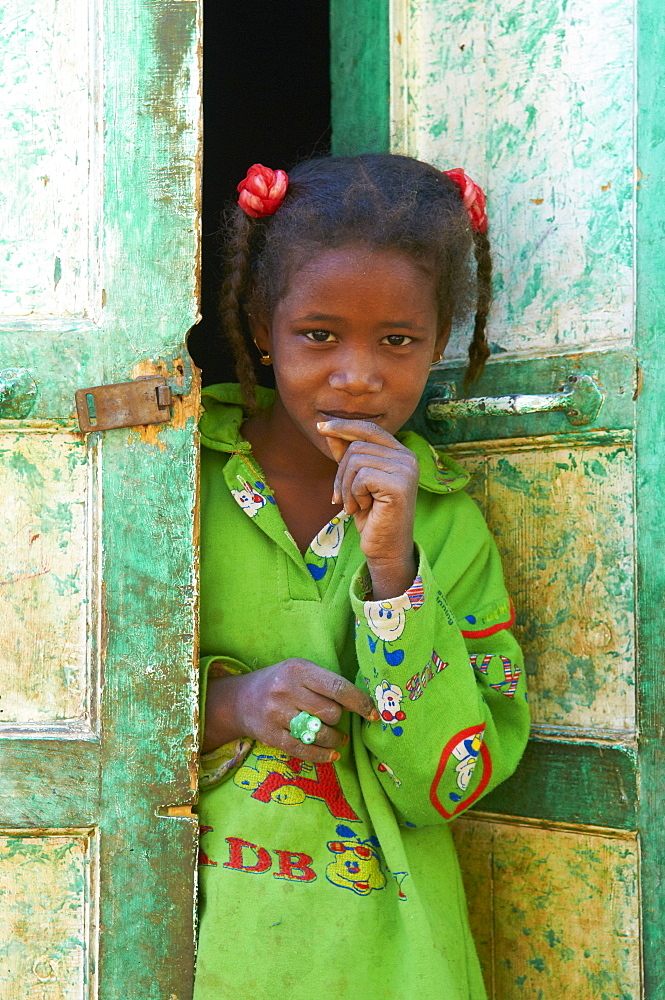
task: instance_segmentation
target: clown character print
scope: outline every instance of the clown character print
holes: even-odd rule
[[[480,731],[463,739],[453,747],[452,753],[458,762],[455,768],[457,776],[457,784],[460,794],[450,793],[451,801],[459,801],[467,789],[477,762],[483,740],[483,735]]]
[[[306,564],[310,573],[315,580],[323,579],[328,569],[329,561],[337,559],[344,537],[345,527],[350,516],[342,512],[334,517],[319,531],[310,544],[307,556]]]
[[[336,832],[340,839],[328,842],[328,850],[335,856],[333,861],[326,866],[326,877],[333,885],[350,890],[361,896],[367,896],[374,890],[383,890],[386,885],[386,879],[381,869],[381,864],[378,852],[378,840],[375,836],[363,841],[348,827],[341,825],[336,827]]]
[[[489,782],[492,770],[492,763],[488,748],[484,742],[484,725],[471,727],[456,734],[445,746],[440,759],[438,768],[430,790],[430,800],[439,813],[448,819],[469,806],[481,795]],[[473,789],[469,791],[474,775],[479,775],[479,780],[473,783]]]
[[[383,729],[390,728],[394,736],[401,736],[403,732],[402,722],[406,719],[406,714],[401,708],[401,702],[404,696],[401,688],[384,679],[375,689],[375,697],[381,718]]]
[[[410,588],[399,597],[383,601],[364,601],[363,608],[365,618],[372,635],[368,635],[370,651],[374,653],[380,641],[382,645],[384,658],[390,666],[398,666],[404,660],[404,650],[392,648],[392,644],[399,640],[405,628],[407,613],[422,606],[424,599],[424,590],[421,578],[418,576]]]
[[[266,505],[267,499],[258,492],[241,476],[236,476],[241,485],[241,489],[235,489],[231,490],[231,494],[239,505],[249,517],[255,517],[259,510]]]

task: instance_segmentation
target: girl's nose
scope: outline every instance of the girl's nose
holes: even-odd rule
[[[340,363],[329,376],[329,383],[331,388],[342,391],[354,396],[378,392],[383,388],[383,378],[373,358],[364,353],[360,355],[351,356],[347,353],[344,358],[339,359]]]

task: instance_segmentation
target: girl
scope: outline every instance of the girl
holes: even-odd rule
[[[453,320],[464,307],[473,245],[476,259],[477,307],[468,378],[479,375],[488,353],[485,331],[491,269],[482,191],[459,170],[444,173],[408,157],[373,155],[310,161],[287,175],[255,165],[240,186],[240,202],[229,223],[230,266],[222,294],[224,329],[234,346],[241,384],[208,387],[202,423],[202,708],[205,716],[201,781],[201,914],[195,1000],[285,1000],[324,996],[349,1000],[477,1000],[485,996],[448,821],[513,772],[527,739],[528,715],[519,648],[508,630],[514,619],[494,543],[474,503],[462,491],[469,476],[404,425],[417,406],[431,366],[442,358]],[[247,338],[274,369],[277,392],[256,387]]]

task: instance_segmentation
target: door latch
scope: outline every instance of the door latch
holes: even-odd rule
[[[172,391],[164,376],[145,376],[132,381],[85,388],[76,391],[75,398],[79,425],[82,432],[86,433],[124,427],[163,423],[168,422],[171,416]]]
[[[437,386],[435,398],[427,399],[426,418],[436,421],[446,420],[450,421],[477,416],[514,415],[541,412],[563,411],[572,426],[586,426],[595,420],[604,401],[604,393],[596,379],[588,374],[568,375],[560,392],[538,395],[515,394],[501,397],[482,397],[466,399],[457,399],[455,385],[448,383]]]

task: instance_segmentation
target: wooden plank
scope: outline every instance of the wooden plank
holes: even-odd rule
[[[0,757],[0,828],[65,828],[94,826],[97,821],[99,802],[99,744],[90,740],[74,739],[62,739],[62,734],[58,732],[58,739],[11,738],[3,741]]]
[[[493,823],[485,821],[468,812],[462,819],[453,821],[451,828],[461,866],[471,930],[490,1000],[494,1000],[495,960],[494,948],[495,944],[493,909],[495,901],[491,890],[494,832]]]
[[[198,385],[182,347],[188,330],[197,319],[197,270],[200,157],[200,4],[195,0],[167,0],[106,2],[104,59],[107,133],[105,164],[105,339],[99,374],[89,385],[167,372],[177,390],[171,424],[104,432],[102,447],[102,493],[105,499],[101,538],[104,570],[103,618],[105,627],[104,672],[102,695],[102,769],[100,839],[100,970],[105,979],[104,1000],[188,998],[192,993],[194,947],[196,819],[164,813],[164,807],[188,805],[195,801],[196,625],[195,507],[197,492],[196,424],[198,417]]]
[[[469,490],[487,519],[502,555],[507,586],[516,607],[515,632],[524,650],[534,732],[626,740],[635,731],[635,658],[634,625],[635,581],[633,522],[633,454],[629,436],[623,442],[617,433],[599,448],[592,433],[578,440],[571,434],[566,447],[559,436],[470,443],[448,449],[474,476]]]
[[[199,162],[200,4],[195,0],[63,0],[53,7],[43,0],[13,0],[0,53],[12,113],[1,127],[7,213],[3,251],[13,265],[0,280],[2,363],[30,368],[40,390],[32,421],[1,428],[16,446],[3,456],[7,488],[18,500],[1,499],[1,514],[20,531],[2,565],[28,572],[49,568],[30,591],[12,576],[2,581],[17,607],[3,638],[8,654],[0,671],[2,694],[8,698],[8,722],[0,726],[0,767],[5,781],[0,815],[5,837],[35,847],[28,826],[35,824],[47,842],[43,852],[26,849],[20,868],[9,863],[12,895],[25,881],[25,907],[34,905],[34,921],[22,911],[20,935],[50,950],[2,967],[0,994],[37,1000],[97,996],[96,983],[85,982],[83,948],[100,971],[99,995],[106,1000],[159,1000],[191,997],[193,975],[196,823],[188,808],[195,799],[196,452],[197,384],[186,364],[185,337],[197,318]],[[83,441],[71,425],[75,389],[161,372],[164,367],[177,395],[169,427],[112,431]],[[66,878],[50,877],[48,856],[59,835],[77,843],[79,822],[89,823],[101,872],[88,897],[70,895]],[[83,922],[75,965],[55,964],[46,925],[51,916],[56,949],[69,947],[68,914]],[[11,644],[18,636],[27,654],[44,649],[51,662],[16,663]],[[34,515],[50,525],[35,537],[24,537]],[[10,462],[33,461],[22,478]],[[50,593],[39,581],[57,581],[63,590]],[[98,864],[90,853],[84,864],[88,873]],[[86,461],[88,445],[100,461]],[[23,631],[13,628],[23,611]]]
[[[390,147],[389,96],[389,4],[384,0],[330,0],[331,61],[331,104],[332,146],[334,155],[353,155],[365,152],[388,152]]]
[[[494,938],[493,952],[480,944],[490,1000],[540,1000],[549,996],[569,1000],[596,1000],[620,997],[624,1000],[641,1000],[641,981],[639,927],[638,850],[636,837],[616,836],[611,831],[551,829],[523,823],[506,823],[496,818],[478,818],[469,813],[452,825],[472,914],[478,904],[487,915],[487,896],[491,898],[491,934]],[[484,927],[482,941],[489,935]]]
[[[516,772],[505,782],[478,803],[478,810],[546,821],[582,824],[633,831],[638,827],[637,751],[635,747],[531,739]]]
[[[641,742],[640,774],[642,794],[640,818],[642,833],[642,886],[644,942],[645,997],[665,996],[665,954],[662,939],[665,922],[665,825],[662,820],[665,797],[665,755],[663,739],[665,695],[665,638],[662,621],[663,596],[665,592],[665,518],[663,499],[665,420],[665,374],[662,362],[663,344],[665,337],[665,300],[663,296],[665,205],[663,176],[665,95],[665,9],[659,0],[638,0],[637,153],[637,269],[638,273],[636,325],[638,350],[643,373],[642,390],[637,401],[636,479],[639,485],[637,500],[638,631],[638,659],[641,682],[640,708]]]
[[[102,709],[106,733],[102,749],[101,924],[115,929],[100,939],[100,963],[114,984],[108,1000],[122,1000],[131,995],[157,1000],[174,993],[182,1000],[190,996],[193,979],[193,946],[188,955],[186,943],[193,944],[195,903],[191,878],[196,858],[197,819],[186,815],[165,815],[164,807],[194,804],[196,797],[196,744],[192,735],[193,601],[196,593],[191,554],[194,542],[191,529],[197,470],[191,445],[197,414],[195,384],[174,425],[105,432],[105,489],[116,498],[115,515],[104,518],[103,543],[107,572],[105,607],[108,634]],[[181,605],[173,602],[173,593],[182,595]]]

